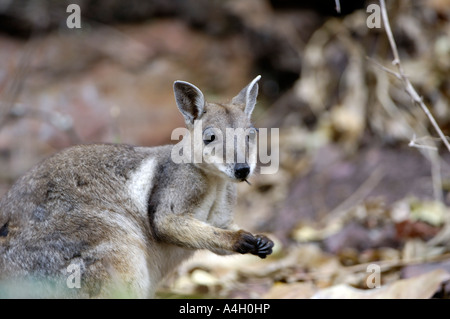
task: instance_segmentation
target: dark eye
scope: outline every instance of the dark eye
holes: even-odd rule
[[[203,141],[205,145],[207,145],[215,140],[216,137],[215,136],[213,132],[211,131],[213,130],[205,130],[204,135]]]
[[[253,139],[255,138],[257,133],[257,129],[252,127],[252,128],[249,129],[247,137],[247,140]]]

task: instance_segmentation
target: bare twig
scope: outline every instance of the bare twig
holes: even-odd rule
[[[400,80],[402,80],[402,79],[401,75],[397,72],[390,69],[381,64],[377,61],[374,59],[370,57],[366,56],[366,59],[370,61],[370,62],[374,64],[382,70],[390,74],[395,76],[396,77]]]
[[[401,63],[398,51],[397,46],[392,33],[389,21],[386,8],[385,0],[380,0],[381,13],[383,22],[388,39],[390,44],[394,59],[393,64],[398,68],[398,72],[391,71],[390,69],[389,73],[393,74],[403,82],[405,90],[410,96],[415,104],[419,105],[427,116],[428,118],[449,152],[450,152],[450,144],[431,113],[409,80],[404,71]]]
[[[425,151],[429,151],[424,154],[427,154],[429,159],[431,163],[431,169],[433,185],[433,192],[436,200],[441,202],[443,201],[442,190],[442,185],[441,168],[441,164],[438,153],[438,148],[435,146],[423,144],[419,144],[415,134],[413,134],[413,137],[408,145],[409,147],[413,147]]]
[[[336,4],[335,8],[337,12],[337,13],[341,13],[341,9],[340,2],[339,0],[335,0],[335,4]]]
[[[386,72],[394,75],[402,81],[405,90],[415,104],[420,106],[428,118],[449,152],[450,152],[450,144],[431,113],[415,89],[406,75],[402,66],[399,55],[396,43],[393,36],[388,17],[385,0],[380,0],[381,13],[384,26],[385,26],[385,31],[389,41],[394,59],[392,63],[397,67],[398,72],[393,71],[383,67],[384,70],[390,70]],[[443,201],[442,188],[442,179],[440,173],[440,162],[438,152],[429,148],[425,149],[425,147],[417,147],[423,151],[428,151],[427,155],[432,165],[432,175],[434,195],[437,201]],[[414,145],[414,141],[412,141],[413,146]]]
[[[408,145],[409,147],[413,147],[422,149],[426,149],[436,151],[438,150],[437,147],[423,144],[416,143],[418,142],[418,140],[414,134]]]

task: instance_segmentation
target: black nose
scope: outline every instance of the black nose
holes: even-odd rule
[[[235,177],[238,179],[244,179],[249,175],[250,169],[249,165],[244,163],[237,163],[239,164],[235,164]]]

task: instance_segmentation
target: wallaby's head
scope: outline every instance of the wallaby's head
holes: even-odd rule
[[[225,177],[237,182],[246,180],[255,170],[257,154],[256,145],[256,130],[251,123],[251,115],[255,106],[258,93],[258,82],[261,76],[258,76],[228,103],[211,103],[206,101],[202,92],[195,85],[182,81],[176,81],[173,86],[177,105],[185,120],[186,125],[189,131],[189,137],[187,142],[191,147],[190,159],[199,167],[211,173]]]

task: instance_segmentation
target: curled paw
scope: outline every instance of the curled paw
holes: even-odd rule
[[[263,235],[257,235],[255,236],[248,232],[241,230],[237,232],[236,240],[232,250],[242,254],[251,253],[251,254],[259,256],[260,258],[264,258],[268,255],[272,253],[272,249],[274,244],[269,238]]]
[[[261,258],[266,258],[266,256],[271,254],[272,253],[272,249],[274,245],[273,241],[268,238],[267,236],[261,235],[256,235],[255,238],[257,239],[256,248],[254,252],[251,253],[257,255]]]

